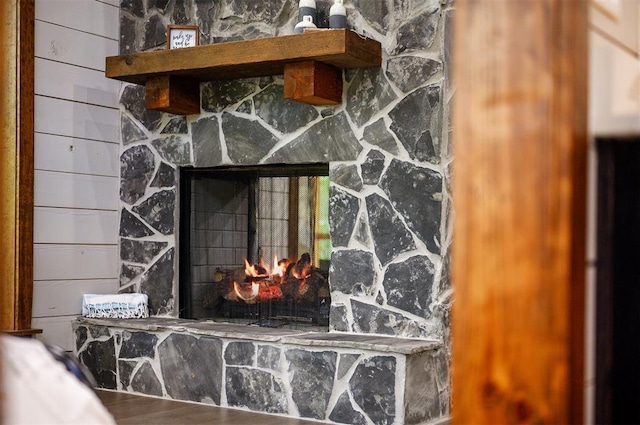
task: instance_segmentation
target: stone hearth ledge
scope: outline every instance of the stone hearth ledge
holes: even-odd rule
[[[92,326],[102,326],[125,329],[156,332],[163,331],[182,332],[196,335],[274,343],[281,343],[287,345],[340,348],[345,348],[410,355],[442,348],[442,342],[435,340],[412,339],[378,335],[335,332],[307,332],[295,330],[281,329],[203,320],[175,319],[167,318],[129,319],[101,319],[80,317],[76,320],[79,325]]]

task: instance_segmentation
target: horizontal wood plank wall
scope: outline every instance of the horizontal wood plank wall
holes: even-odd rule
[[[72,350],[71,322],[81,313],[81,301],[83,293],[115,293],[118,287],[119,163],[119,125],[118,96],[121,84],[104,77],[105,56],[118,54],[119,24],[119,2],[115,0],[36,0],[35,45],[35,107],[34,280],[33,323],[44,329],[42,339]]]
[[[453,421],[460,424],[544,423],[582,423],[583,367],[584,346],[585,196],[587,135],[586,80],[587,1],[544,0],[526,1],[462,0],[456,2],[454,64],[456,94],[453,123],[455,168],[453,190],[455,209],[453,267],[455,298],[452,320],[453,362]]]

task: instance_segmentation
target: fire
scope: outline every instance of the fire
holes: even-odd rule
[[[255,282],[251,282],[251,291],[247,293],[246,289],[243,288],[241,289],[238,283],[234,281],[234,291],[237,297],[247,302],[254,300],[258,296],[260,288],[260,284]]]

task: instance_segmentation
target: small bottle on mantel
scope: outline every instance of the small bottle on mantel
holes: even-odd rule
[[[313,22],[313,19],[311,15],[305,15],[304,17],[303,15],[303,20],[297,24],[296,24],[294,32],[298,34],[300,34],[304,32],[305,28],[316,28],[316,26]]]
[[[312,16],[312,21],[315,22],[316,18],[316,0],[299,0],[299,12],[298,21],[303,22],[305,16]]]
[[[343,4],[343,0],[335,0],[334,4],[331,6],[330,11],[329,24],[330,28],[346,28],[347,26],[346,14],[346,10]]]

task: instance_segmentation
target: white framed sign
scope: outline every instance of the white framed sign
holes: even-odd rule
[[[199,45],[199,28],[195,25],[168,25],[167,30],[167,49],[173,49],[178,48],[191,47]]]

